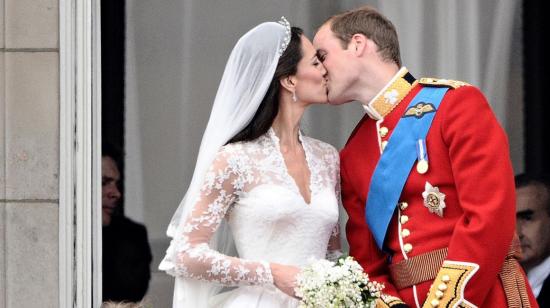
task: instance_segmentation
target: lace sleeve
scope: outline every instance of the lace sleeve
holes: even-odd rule
[[[222,150],[217,156],[206,176],[197,201],[193,209],[184,222],[183,230],[178,239],[176,263],[176,273],[187,278],[216,282],[229,286],[242,285],[259,285],[273,282],[273,280],[268,262],[257,262],[224,255],[210,248],[208,243],[230,208],[235,202],[244,185],[253,179],[250,168],[243,165],[243,158]]]

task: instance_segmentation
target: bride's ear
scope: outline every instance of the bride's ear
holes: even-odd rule
[[[292,93],[296,92],[295,91],[296,83],[296,77],[292,75],[288,76],[286,76],[282,78],[279,79],[280,85],[287,90]]]

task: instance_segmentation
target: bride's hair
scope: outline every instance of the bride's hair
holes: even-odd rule
[[[271,126],[278,113],[279,105],[278,99],[281,86],[279,80],[284,77],[296,74],[297,70],[297,66],[303,55],[300,36],[303,34],[303,30],[297,27],[291,27],[291,39],[288,46],[280,58],[278,62],[274,76],[266,93],[259,107],[251,121],[247,126],[228,141],[228,144],[243,141],[248,141],[253,140],[266,133]]]

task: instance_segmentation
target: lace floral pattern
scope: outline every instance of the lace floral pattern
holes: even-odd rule
[[[278,147],[279,141],[271,128],[268,133],[251,142],[240,142],[227,145],[221,148],[206,175],[193,209],[185,221],[180,235],[174,239],[176,251],[175,274],[184,277],[230,285],[261,285],[273,282],[268,262],[276,261],[285,264],[295,264],[313,250],[315,257],[333,256],[339,252],[339,231],[337,221],[339,189],[339,161],[337,151],[328,144],[300,135],[311,176],[310,185],[312,200],[310,204],[306,204],[301,197],[298,187],[288,172]],[[223,255],[207,246],[210,240],[224,219],[228,220],[233,233],[240,258]],[[287,238],[285,242],[269,234],[288,237],[288,232],[295,232],[296,247],[312,245],[302,251],[290,246]],[[276,203],[270,195],[282,197]]]

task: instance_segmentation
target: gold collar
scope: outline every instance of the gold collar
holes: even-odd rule
[[[405,67],[402,67],[390,81],[368,104],[363,106],[367,114],[374,120],[381,120],[395,108],[417,83],[416,79],[411,75]]]

